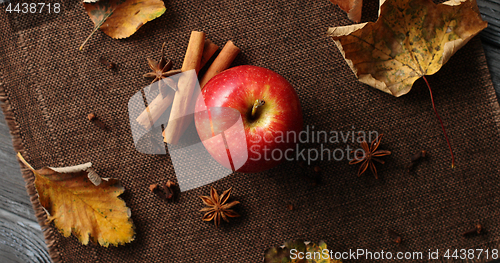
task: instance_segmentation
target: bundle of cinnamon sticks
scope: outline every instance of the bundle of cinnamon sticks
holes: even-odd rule
[[[193,112],[192,105],[194,105],[193,100],[198,99],[193,96],[195,90],[198,79],[197,74],[216,52],[219,47],[208,39],[206,39],[204,32],[192,31],[184,60],[181,69],[181,74],[175,88],[169,89],[159,94],[138,117],[136,121],[148,130],[149,130],[165,111],[172,106],[167,126],[163,132],[164,141],[171,144],[177,144],[182,135],[194,118],[185,117],[189,112]],[[210,79],[216,75],[229,67],[240,51],[232,41],[228,41],[202,77],[199,82],[199,88],[203,89]]]

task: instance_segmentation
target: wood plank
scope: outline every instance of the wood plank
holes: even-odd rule
[[[483,46],[487,59],[488,66],[489,68],[493,83],[494,86],[497,94],[497,98],[500,98],[500,47],[497,47],[493,45],[489,44],[489,42],[483,42]]]
[[[488,22],[488,27],[480,33],[480,35],[485,53],[493,84],[497,94],[497,98],[500,98],[500,2],[493,0],[477,0],[478,6],[481,13],[483,19]]]
[[[40,226],[36,222],[26,219],[4,210],[0,210],[0,262],[17,262],[21,263],[28,262],[36,262],[47,263],[51,262],[46,247],[42,232]]]
[[[500,3],[490,0],[477,0],[478,6],[481,13],[483,19],[488,22],[488,27],[482,31],[480,35],[483,42],[500,49]]]
[[[50,262],[42,231],[36,220],[33,209],[25,188],[25,184],[21,174],[19,166],[15,156],[16,154],[12,146],[12,142],[8,128],[5,122],[4,113],[0,111],[0,262]]]
[[[8,127],[5,122],[4,113],[0,111],[0,192],[0,208],[14,213],[25,218],[28,218],[35,221],[35,216],[26,192],[24,180],[23,180],[13,147]]]

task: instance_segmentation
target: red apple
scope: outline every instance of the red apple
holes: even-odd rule
[[[195,122],[198,133],[205,147],[212,157],[227,168],[235,171],[247,173],[264,171],[277,165],[285,158],[290,160],[294,158],[293,151],[297,142],[303,123],[302,114],[298,96],[291,84],[284,78],[271,70],[255,66],[239,66],[227,70],[213,77],[205,86],[196,103],[195,114]]]

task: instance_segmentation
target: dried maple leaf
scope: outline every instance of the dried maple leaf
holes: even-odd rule
[[[84,7],[95,26],[91,34],[80,47],[80,51],[85,44],[95,32],[99,29],[112,38],[119,39],[128,37],[135,33],[142,25],[162,15],[166,9],[162,0],[101,0],[94,3],[83,3]]]
[[[361,20],[362,12],[362,0],[330,0],[331,3],[338,5],[341,9],[347,13],[349,19],[355,22],[359,22]]]
[[[378,20],[374,23],[372,22],[341,27],[329,28],[328,33],[333,39],[349,65],[360,81],[397,97],[409,92],[413,84],[418,78],[436,73],[449,59],[452,55],[474,36],[487,26],[486,22],[481,19],[475,0],[458,0],[436,5],[430,0],[388,0],[382,4]]]
[[[305,242],[301,240],[296,240],[287,242],[282,246],[278,246],[270,248],[265,251],[264,263],[340,263],[343,261],[332,258],[330,254],[326,255],[323,252],[325,249],[328,250],[326,242],[321,241],[317,244],[312,242]]]
[[[130,211],[123,200],[118,197],[124,190],[117,179],[101,179],[91,168],[91,163],[76,166],[60,168],[54,168],[46,167],[36,170],[27,163],[19,153],[18,158],[35,174],[35,185],[41,205],[45,208],[49,221],[53,221],[55,225],[62,233],[67,238],[72,232],[82,244],[87,245],[89,241],[89,234],[93,242],[97,242],[101,245],[107,247],[111,244],[115,245],[128,243],[134,240],[134,227],[130,215]]]

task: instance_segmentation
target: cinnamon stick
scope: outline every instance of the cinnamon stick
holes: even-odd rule
[[[172,104],[174,97],[175,93],[173,89],[168,88],[166,96],[164,98],[160,93],[156,98],[151,101],[146,109],[137,117],[136,121],[146,129],[149,130],[153,125],[168,108]]]
[[[148,104],[150,105],[137,117],[136,121],[146,129],[149,130],[152,126],[159,118],[171,105],[173,101],[175,94],[172,89],[172,91],[168,91],[168,93],[165,97],[160,94]],[[218,50],[219,46],[218,46],[208,39],[206,39],[204,45],[200,68],[201,69],[215,53]]]
[[[203,50],[203,56],[202,54],[200,69],[204,67],[204,66],[210,59],[215,53],[219,48],[219,46],[213,43],[213,42],[206,38]]]
[[[236,47],[232,41],[228,41],[223,48],[217,57],[208,69],[202,78],[200,82],[200,88],[203,89],[206,84],[213,77],[219,73],[229,68],[231,64],[240,52],[240,50],[237,46]]]
[[[201,64],[201,60],[205,43],[205,33],[196,31],[193,31],[191,34],[187,49],[181,70],[184,72],[194,69],[198,72],[200,69]]]
[[[192,31],[187,50],[181,70],[183,72],[178,81],[178,89],[175,94],[170,115],[169,121],[166,128],[163,133],[164,141],[171,144],[177,144],[181,136],[189,124],[190,122],[190,118],[186,116],[192,109],[190,108],[194,90],[198,82],[197,78],[197,74],[200,69],[202,56],[205,43],[205,34],[202,32]]]

